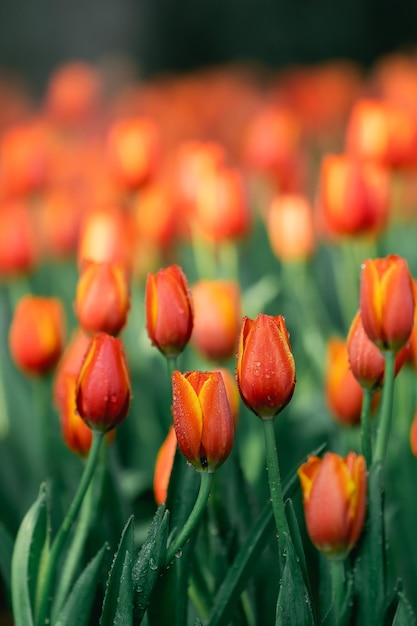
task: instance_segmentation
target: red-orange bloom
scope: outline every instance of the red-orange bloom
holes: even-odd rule
[[[27,295],[22,298],[16,307],[11,324],[9,334],[9,346],[12,357],[17,366],[27,373],[41,375],[48,373],[57,363],[61,355],[63,347],[65,330],[65,318],[63,306],[59,299]]]
[[[156,459],[153,484],[153,488],[155,500],[158,505],[166,502],[168,487],[175,456],[177,441],[175,430],[173,426],[171,426],[167,436],[160,448]]]
[[[306,197],[301,194],[284,194],[276,197],[271,204],[267,217],[267,232],[272,250],[277,257],[284,261],[294,261],[306,259],[312,255],[316,247],[312,208]]]
[[[0,210],[0,275],[6,278],[13,277],[21,273],[27,273],[33,270],[40,256],[40,250],[34,223],[33,216],[30,211],[30,207],[22,201],[13,200],[2,204]]]
[[[364,233],[375,233],[380,231],[386,224],[389,212],[390,200],[390,194],[388,173],[381,167],[374,163],[360,161],[347,155],[339,155],[329,154],[324,157],[321,164],[318,206],[325,228],[331,234],[338,236],[349,236]]]
[[[347,346],[350,366],[353,374],[363,388],[374,390],[381,388],[383,384],[385,372],[385,359],[377,346],[368,337],[363,326],[361,313],[359,311],[352,322],[349,332],[347,342]],[[395,374],[397,374],[403,364],[407,354],[406,345],[396,354],[395,367]]]
[[[176,370],[172,375],[173,395],[173,410],[174,425],[179,448],[187,460],[199,471],[213,472],[226,460],[232,449],[234,438],[234,423],[221,372],[202,372],[194,371],[183,374]]]
[[[192,287],[192,293],[194,308],[194,323],[192,335],[192,342],[196,349],[207,359],[222,361],[235,356],[241,323],[241,297],[239,285],[235,281],[217,280],[201,280]]]
[[[350,368],[347,345],[346,341],[340,338],[332,337],[328,342],[327,347],[325,377],[325,395],[327,404],[330,411],[334,418],[339,422],[346,425],[353,425],[360,422],[364,391]]]
[[[60,409],[60,418],[62,434],[64,441],[70,450],[81,456],[87,456],[91,446],[92,440],[92,431],[90,428],[79,415],[76,408],[76,392],[77,376],[66,373],[62,381],[62,401]]]
[[[364,261],[362,268],[360,291],[360,309],[364,328],[370,339],[382,350],[390,350],[397,351],[406,343],[410,336],[413,328],[415,306],[412,280],[407,263],[402,257],[395,255],[390,255],[385,258]]]
[[[109,131],[107,151],[110,169],[117,183],[128,189],[135,189],[143,185],[154,175],[159,159],[159,133],[154,123],[149,119],[138,117],[131,119],[125,119],[114,122]]]
[[[193,327],[193,310],[190,293],[186,278],[180,267],[173,265],[158,271],[154,274],[150,273],[147,278],[145,298],[147,331],[152,343],[167,357],[176,356],[181,353],[189,341]]]
[[[302,488],[304,509],[307,530],[311,540],[317,548],[332,558],[343,558],[348,553],[358,540],[364,524],[366,505],[367,482],[366,477],[366,465],[364,457],[351,451],[344,459],[329,451],[322,459],[315,457],[310,457],[307,462],[299,468],[298,473]]]
[[[119,425],[126,417],[129,410],[131,394],[130,381],[128,369],[122,341],[118,338],[103,333],[93,336],[78,377],[76,393],[76,404],[78,413],[93,430],[107,431]]]
[[[240,396],[235,377],[233,375],[227,368],[221,367],[215,371],[219,371],[222,375],[224,384],[225,384],[226,392],[229,402],[235,427],[236,429],[238,422],[239,418],[240,400]]]
[[[262,419],[272,419],[289,403],[294,392],[296,380],[295,363],[284,318],[280,316],[272,316],[261,314],[254,321],[245,316],[242,323],[238,348],[236,376],[240,394],[246,406]]]
[[[82,268],[76,291],[75,309],[79,324],[85,330],[92,333],[102,332],[117,336],[125,325],[130,305],[130,290],[128,276],[125,266],[120,263],[102,263],[86,262]]]

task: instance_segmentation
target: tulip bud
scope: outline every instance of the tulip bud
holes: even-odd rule
[[[405,259],[396,255],[390,255],[385,258],[364,261],[362,268],[360,295],[360,308],[363,325],[368,336],[381,350],[391,350],[397,352],[407,341],[411,334],[414,322],[414,314],[415,306],[412,279]]]
[[[0,274],[2,278],[13,278],[20,274],[24,274],[32,272],[39,260],[40,252],[40,248],[36,232],[33,213],[30,212],[30,206],[22,200],[18,201],[15,200],[2,203],[0,213]]]
[[[366,505],[366,497],[367,487],[365,458],[353,452],[349,453],[344,459],[333,453],[329,452],[321,459],[317,457],[311,457],[298,470],[303,496],[304,511],[307,530],[311,540],[317,548],[331,558],[344,558],[358,540],[364,524]]]
[[[221,372],[199,372],[195,371],[182,374],[178,371],[174,371],[172,376],[173,392],[173,411],[174,425],[179,448],[187,460],[199,471],[213,472],[220,467],[230,454],[234,439],[234,423]]]
[[[303,260],[311,257],[315,249],[315,239],[312,208],[306,197],[300,194],[285,194],[275,197],[269,209],[267,220],[267,231],[271,247],[276,257],[284,261],[294,261]]]
[[[60,412],[60,418],[62,434],[64,441],[70,450],[83,457],[87,456],[91,446],[92,440],[92,431],[77,412],[76,405],[76,388],[77,380],[76,376],[67,373],[62,380],[62,394]]]
[[[78,377],[76,393],[76,404],[78,412],[87,424],[94,430],[107,431],[117,426],[125,419],[129,410],[131,394],[129,375],[122,340],[103,333],[93,336]]]
[[[159,271],[155,274],[148,274],[145,297],[147,331],[152,343],[167,357],[175,357],[182,352],[189,340],[193,329],[193,309],[188,284],[185,276],[180,267],[173,265]]]
[[[159,505],[166,502],[170,477],[174,461],[177,444],[177,440],[175,430],[173,426],[171,426],[167,436],[159,450],[156,461],[154,474],[153,489],[156,503]]]
[[[358,312],[353,321],[350,328],[347,341],[347,346],[350,366],[353,374],[362,387],[371,390],[375,390],[381,388],[383,384],[385,372],[385,359],[381,352],[373,342],[368,337],[363,326],[361,313]],[[406,345],[396,354],[395,365],[395,374],[397,374],[403,364],[407,354]]]
[[[390,200],[389,179],[386,171],[375,163],[359,161],[345,154],[340,155],[330,154],[324,157],[321,164],[319,196],[318,201],[319,209],[322,213],[325,228],[332,234],[338,236],[350,236],[365,233],[373,233],[378,232],[385,226],[389,212]]]
[[[15,310],[9,332],[9,345],[12,358],[18,367],[28,374],[45,375],[57,364],[63,349],[65,323],[63,306],[58,298],[49,298],[27,295],[20,300]]]
[[[110,170],[116,182],[126,189],[137,189],[147,182],[155,173],[159,158],[159,142],[158,129],[150,119],[137,117],[135,118],[116,121],[110,128],[107,145],[107,153]]]
[[[191,340],[196,349],[208,360],[221,361],[229,359],[235,355],[238,341],[241,322],[241,298],[239,284],[233,281],[219,280],[201,280],[192,287],[192,293],[194,308],[194,322]]]
[[[218,370],[222,375],[225,386],[227,396],[231,410],[234,423],[236,429],[239,419],[240,400],[240,396],[239,391],[237,387],[236,380],[232,373],[227,369],[221,366]]]
[[[354,425],[360,423],[362,405],[364,393],[362,388],[350,369],[347,344],[344,340],[333,336],[328,342],[327,347],[325,377],[325,391],[326,401],[329,409],[334,418],[339,422],[346,425]]]
[[[246,406],[262,419],[272,419],[289,403],[294,392],[296,380],[295,363],[284,318],[280,316],[272,316],[261,314],[254,321],[245,316],[242,324],[238,348],[236,377],[240,394]]]
[[[95,263],[90,261],[84,264],[77,286],[75,308],[80,326],[85,330],[92,333],[102,332],[117,336],[125,325],[130,304],[130,298],[129,283],[126,269],[122,263]]]

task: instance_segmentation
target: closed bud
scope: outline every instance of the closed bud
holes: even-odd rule
[[[78,413],[92,429],[105,432],[119,425],[127,416],[130,404],[131,392],[129,375],[122,340],[103,333],[93,336],[78,377],[76,393],[76,404]]]
[[[366,465],[364,457],[351,452],[344,458],[330,452],[322,459],[314,456],[309,458],[298,470],[303,496],[304,511],[307,530],[313,544],[327,556],[336,559],[345,557],[356,543],[361,533],[365,518],[367,485],[366,472]]]
[[[362,266],[360,293],[360,308],[364,329],[371,340],[382,350],[390,350],[397,352],[409,340],[413,327],[415,306],[412,280],[406,260],[397,255],[390,255],[385,258],[366,260]]]
[[[294,392],[296,379],[295,363],[284,318],[280,316],[272,316],[261,314],[254,320],[245,317],[242,324],[238,348],[236,377],[240,394],[246,406],[262,419],[272,419],[289,403]]]
[[[82,268],[76,291],[75,309],[80,326],[85,330],[92,333],[102,332],[113,335],[118,335],[126,324],[127,316],[130,306],[130,293],[128,276],[125,266],[121,263],[98,263],[86,261]]]
[[[40,375],[46,374],[55,367],[61,355],[63,348],[65,329],[65,320],[64,311],[61,301],[56,298],[43,297],[27,295],[20,300],[16,307],[11,324],[9,334],[9,344],[11,355],[16,365],[25,372],[29,374]]]
[[[173,265],[154,273],[148,274],[145,297],[146,317],[146,324],[149,337],[151,341],[161,352],[165,357],[174,357],[181,353],[189,341],[193,327],[193,310],[190,293],[186,278],[180,267]]]
[[[173,404],[172,408],[175,430],[179,447],[186,460],[199,471],[213,472],[220,467],[230,454],[234,439],[234,422],[221,372],[202,372],[194,371],[183,374],[178,371],[174,371],[172,376],[173,394]]]
[[[221,280],[200,280],[192,288],[192,293],[194,308],[194,322],[192,336],[192,343],[199,353],[209,360],[222,361],[232,358],[236,353],[241,323],[241,297],[239,285],[235,281]]]

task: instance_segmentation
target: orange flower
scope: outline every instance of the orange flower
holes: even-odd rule
[[[385,360],[381,352],[375,344],[368,337],[363,326],[361,313],[358,312],[353,321],[350,328],[347,341],[347,346],[349,358],[349,363],[353,374],[363,388],[374,390],[381,388],[383,384],[385,372]],[[395,374],[397,374],[403,364],[407,354],[407,349],[405,345],[396,355],[395,366]]]
[[[59,362],[55,372],[53,387],[53,397],[55,405],[60,411],[63,408],[66,394],[64,381],[67,376],[72,376],[77,378],[86,353],[90,345],[91,337],[80,328],[76,328],[73,332]]]
[[[348,350],[346,341],[333,337],[328,342],[327,348],[325,378],[325,394],[328,407],[334,418],[339,422],[346,425],[353,425],[360,422],[362,405],[364,392],[360,384],[353,374],[349,364]]]
[[[126,269],[122,263],[96,263],[87,261],[83,266],[76,290],[75,310],[80,326],[90,333],[103,332],[114,335],[118,335],[126,324],[127,316],[130,306],[130,294],[129,283]]]
[[[322,159],[320,174],[320,185],[318,199],[318,208],[324,223],[324,227],[331,234],[338,236],[350,236],[362,233],[375,233],[380,231],[386,224],[389,212],[390,200],[389,180],[387,172],[375,163],[359,161],[347,155],[341,155],[329,154]]]
[[[201,280],[192,287],[192,294],[194,306],[194,325],[192,335],[192,343],[201,354],[209,360],[217,360],[222,361],[233,357],[236,351],[241,323],[241,298],[239,285],[235,281],[217,280]]]
[[[16,307],[11,324],[9,334],[9,346],[12,357],[17,366],[27,373],[41,375],[48,373],[57,363],[62,353],[65,329],[65,322],[64,311],[61,301],[56,298],[46,298],[37,296],[27,295],[22,298]]]
[[[159,157],[159,133],[154,123],[149,119],[138,117],[137,118],[121,120],[114,122],[110,129],[107,142],[107,152],[110,170],[114,177],[116,182],[126,189],[137,189],[152,178],[157,168]]]
[[[177,441],[175,430],[173,426],[171,426],[167,436],[160,448],[157,456],[154,473],[153,488],[155,500],[158,505],[166,502],[168,487],[175,456]]]
[[[0,210],[0,275],[6,278],[13,277],[18,274],[31,272],[34,268],[38,261],[40,252],[32,214],[30,212],[30,207],[22,201],[11,201],[2,204]]]
[[[315,457],[310,457],[307,462],[299,468],[298,473],[302,488],[304,509],[307,530],[311,540],[317,548],[331,558],[344,558],[358,540],[364,524],[366,505],[366,497],[367,487],[365,458],[351,451],[344,459],[329,451],[322,459]]]
[[[172,376],[173,394],[173,410],[174,425],[179,448],[187,460],[199,471],[213,472],[220,467],[230,454],[234,439],[234,423],[222,375],[220,372],[202,372],[194,371],[183,374],[178,371],[174,371]]]
[[[78,377],[76,392],[76,404],[78,413],[93,430],[107,431],[119,425],[126,417],[129,410],[131,394],[129,375],[123,345],[121,339],[103,333],[93,336]]]
[[[373,160],[387,166],[398,167],[411,166],[417,164],[417,131],[414,116],[407,111],[387,102],[368,99],[359,99],[352,110],[346,132],[346,142],[349,153],[361,158]]]
[[[60,411],[60,418],[62,434],[64,441],[70,450],[81,456],[87,456],[91,446],[92,440],[92,431],[83,419],[78,415],[76,405],[76,392],[77,376],[66,373],[62,381],[62,401]]]
[[[390,350],[397,351],[406,343],[410,336],[413,328],[415,307],[412,279],[405,259],[396,255],[390,255],[385,258],[366,260],[362,266],[360,293],[360,307],[363,325],[370,339],[382,350]]]
[[[294,392],[296,380],[295,363],[284,318],[280,316],[272,316],[261,314],[254,321],[245,316],[242,324],[238,348],[236,376],[240,394],[246,406],[262,419],[272,419],[289,403]]]
[[[131,268],[134,245],[134,226],[132,217],[119,208],[109,208],[105,209],[95,209],[90,211],[85,215],[81,225],[77,255],[79,267],[86,260],[97,262],[121,262],[129,269]]]
[[[193,309],[188,284],[185,276],[180,267],[173,265],[159,271],[155,274],[149,273],[147,278],[145,298],[147,331],[152,343],[167,357],[178,356],[189,342],[193,327]]]
[[[278,196],[273,200],[267,216],[267,231],[271,247],[275,255],[283,261],[295,261],[309,258],[315,250],[315,236],[314,232],[312,208],[306,197],[300,194],[287,194]]]
[[[250,228],[251,222],[248,204],[242,176],[236,169],[219,167],[208,171],[202,176],[197,190],[195,212],[193,216],[198,232],[203,238],[217,242],[239,238],[247,234]]]
[[[407,362],[411,363],[417,371],[417,306],[415,306],[414,315],[414,322],[412,330],[409,341],[406,345],[407,357]],[[414,298],[415,304],[417,301],[417,281],[413,279],[413,286]]]

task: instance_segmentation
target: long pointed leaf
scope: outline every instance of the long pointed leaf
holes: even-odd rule
[[[39,570],[41,566],[42,556],[46,549],[48,540],[48,518],[46,486],[42,485],[37,499],[26,514],[19,528],[14,548],[12,559],[11,579],[12,587],[12,606],[15,626],[31,626],[34,622],[36,588]]]
[[[98,581],[98,577],[103,561],[107,546],[105,544],[81,573],[65,603],[56,622],[56,626],[87,626],[90,622],[90,614],[94,599]]]

